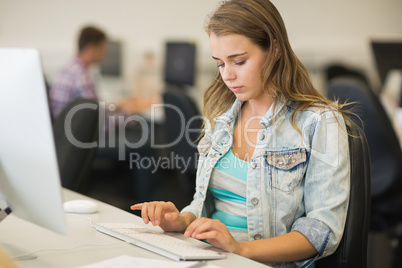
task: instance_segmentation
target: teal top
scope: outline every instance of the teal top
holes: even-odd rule
[[[217,163],[210,182],[209,189],[214,197],[216,210],[212,215],[212,219],[217,219],[226,225],[229,230],[236,230],[247,231],[246,199],[246,183],[249,163],[236,157],[231,148]]]

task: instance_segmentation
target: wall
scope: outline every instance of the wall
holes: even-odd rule
[[[163,42],[167,40],[192,40],[198,43],[199,51],[199,71],[210,74],[215,66],[210,58],[208,38],[203,28],[206,17],[221,2],[216,0],[100,0],[0,0],[0,46],[12,46],[37,47],[42,53],[45,71],[51,80],[60,68],[75,52],[75,41],[78,29],[83,25],[89,23],[101,26],[112,38],[122,40],[125,45],[124,77],[127,83],[131,83],[132,74],[139,63],[144,52],[151,51],[163,58]],[[292,45],[299,56],[314,74],[320,73],[326,63],[333,60],[346,62],[367,69],[374,82],[376,82],[369,42],[371,37],[402,35],[402,1],[397,0],[273,0],[285,20]],[[321,87],[319,78],[316,83]]]
[[[402,10],[402,1],[398,0],[306,0],[302,1],[292,0],[273,0],[275,4],[281,13],[286,24],[291,43],[297,54],[312,71],[318,71],[329,62],[335,61],[344,62],[367,71],[375,87],[379,86],[370,44],[370,39],[395,39],[402,40],[402,18],[400,14]]]

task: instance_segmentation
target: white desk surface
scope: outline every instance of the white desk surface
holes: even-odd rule
[[[144,225],[141,218],[112,206],[99,201],[99,212],[92,214],[66,214],[68,226],[68,234],[65,236],[55,233],[10,215],[0,223],[0,239],[1,243],[7,243],[20,247],[29,253],[34,253],[38,257],[32,260],[20,261],[17,263],[20,267],[35,268],[52,268],[75,267],[94,263],[123,255],[146,258],[165,260],[169,259],[119,240],[101,233],[92,228],[90,220],[94,222],[130,222],[141,225]],[[208,261],[208,263],[221,267],[241,268],[248,267],[267,267],[267,266],[232,253],[225,253],[228,259]],[[65,189],[63,189],[64,200],[81,199],[90,199],[90,198]],[[200,243],[202,242],[190,239],[192,243]],[[177,234],[179,238],[186,239],[181,234]]]

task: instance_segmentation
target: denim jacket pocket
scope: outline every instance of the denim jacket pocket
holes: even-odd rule
[[[293,150],[280,151],[272,152],[266,152],[266,161],[268,166],[270,170],[269,175],[270,173],[269,183],[271,188],[274,188],[284,192],[291,192],[297,186],[298,186],[305,172],[307,157],[305,149],[295,149]]]

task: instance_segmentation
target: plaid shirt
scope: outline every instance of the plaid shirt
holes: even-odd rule
[[[75,57],[61,72],[58,76],[53,85],[50,91],[50,106],[53,118],[56,118],[67,104],[73,100],[80,97],[93,99],[98,100],[98,97],[96,93],[94,84],[90,77],[88,68],[84,64],[78,57]]]
[[[53,119],[55,119],[60,113],[66,105],[75,99],[80,97],[84,98],[93,99],[99,101],[99,99],[96,93],[95,86],[90,76],[88,67],[76,56],[60,73],[54,83],[50,91],[50,107]],[[105,108],[105,118],[104,122],[100,122],[100,125],[103,125],[104,131],[107,132],[111,126],[109,124],[111,117],[114,117],[114,125],[118,126],[118,117],[122,116],[126,118],[130,115],[125,112],[120,110],[109,111],[111,110]],[[132,124],[136,122],[129,122],[127,125]]]

